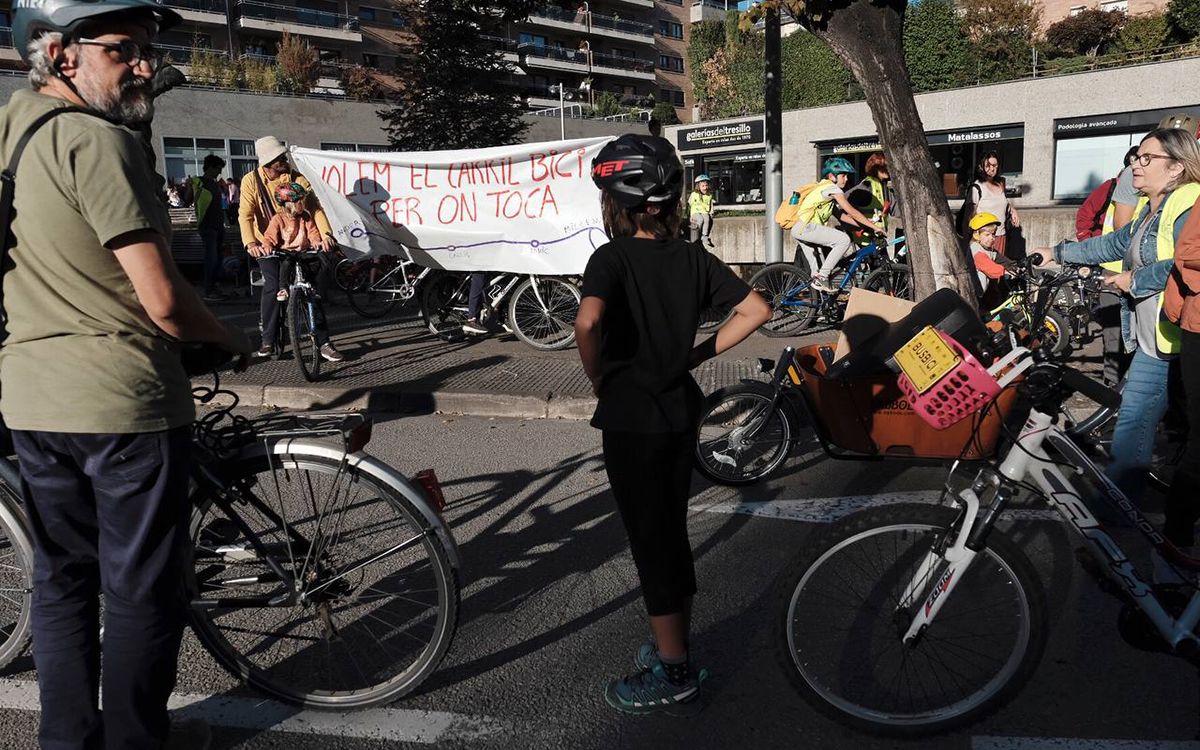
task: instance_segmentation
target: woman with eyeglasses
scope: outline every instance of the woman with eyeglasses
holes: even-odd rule
[[[1134,351],[1112,440],[1107,475],[1131,501],[1138,502],[1147,480],[1155,433],[1166,412],[1169,367],[1180,351],[1180,328],[1163,317],[1164,292],[1173,269],[1176,243],[1200,194],[1200,149],[1191,133],[1176,129],[1155,129],[1141,141],[1133,166],[1133,184],[1142,196],[1128,225],[1108,234],[1078,242],[1063,242],[1051,250],[1041,249],[1043,259],[1085,265],[1122,261],[1122,271],[1103,280],[1121,296],[1122,340],[1127,351]]]

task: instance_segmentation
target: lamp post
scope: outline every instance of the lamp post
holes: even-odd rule
[[[564,84],[560,81],[559,83],[551,87],[552,91],[556,89],[560,100],[560,105],[559,109],[560,113],[560,140],[565,140],[565,116],[564,93]]]

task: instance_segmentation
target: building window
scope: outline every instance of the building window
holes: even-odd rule
[[[1076,16],[1083,12],[1086,9],[1085,6],[1074,6],[1070,8],[1069,13],[1070,16]]]
[[[409,20],[407,16],[401,13],[396,12],[392,12],[391,17],[391,21],[392,25],[402,28],[407,28],[409,25]]]
[[[721,155],[714,157],[704,156],[701,168],[710,178],[714,194],[714,202],[721,205],[751,204],[762,203],[763,199],[764,165],[765,161],[761,153],[755,154]]]
[[[677,39],[684,39],[683,28],[681,23],[665,20],[659,20],[658,25],[659,35]]]
[[[684,62],[682,58],[665,55],[659,55],[659,68],[674,72],[684,72]]]
[[[1129,148],[1138,144],[1145,133],[1118,134],[1056,140],[1055,147],[1053,194],[1054,200],[1076,200],[1084,198],[1102,182],[1117,173]]]
[[[390,151],[391,147],[387,145],[346,143],[328,142],[322,142],[320,145],[321,150],[365,153],[370,152],[376,153]]]
[[[522,45],[531,45],[536,47],[543,48],[547,46],[547,37],[541,35],[537,35],[521,32],[519,35],[519,43]]]
[[[659,100],[663,102],[667,102],[671,104],[675,107],[681,107],[685,106],[685,95],[683,91],[670,89],[660,89],[659,94]]]
[[[364,6],[360,6],[359,11],[359,17],[361,21],[375,22],[377,19],[377,11],[376,9]]]
[[[163,142],[167,180],[172,183],[178,183],[186,177],[201,175],[204,157],[213,153],[226,161],[225,175],[238,179],[253,170],[257,163],[254,153],[253,140],[230,140],[215,138],[164,137]]]
[[[1128,11],[1128,0],[1108,0],[1100,4],[1100,8],[1102,11],[1111,12],[1116,11],[1124,13]]]

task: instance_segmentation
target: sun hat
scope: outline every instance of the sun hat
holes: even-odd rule
[[[265,136],[256,140],[254,147],[256,156],[260,167],[264,166],[274,161],[287,153],[287,148],[276,136]]]

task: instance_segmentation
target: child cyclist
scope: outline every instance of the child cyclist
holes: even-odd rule
[[[612,492],[626,529],[653,635],[635,654],[636,672],[606,684],[605,700],[617,710],[639,714],[694,700],[706,673],[693,667],[689,657],[689,625],[696,578],[687,531],[687,507],[690,491],[692,446],[703,395],[688,370],[739,343],[770,318],[768,305],[720,261],[696,244],[679,240],[682,169],[673,147],[664,138],[627,134],[607,144],[592,162],[592,178],[600,189],[605,229],[611,241],[595,251],[586,268],[576,330],[580,358],[599,400],[591,424],[602,431],[603,454]],[[695,334],[702,311],[711,307],[732,308],[734,314],[713,337],[696,346]]]
[[[694,181],[694,188],[688,198],[687,202],[689,217],[690,241],[702,240],[705,246],[710,250],[714,248],[711,238],[711,233],[713,222],[713,207],[714,197],[711,191],[711,180],[705,173],[696,177]]]
[[[827,225],[833,214],[835,204],[842,210],[842,222],[856,224],[865,229],[883,233],[885,227],[872,221],[850,203],[844,192],[850,176],[856,171],[844,157],[833,157],[826,161],[822,170],[822,179],[803,197],[798,210],[798,219],[791,231],[792,237],[799,242],[810,270],[817,269],[812,276],[812,287],[820,291],[834,292],[828,278],[840,261],[851,252],[853,245],[851,237],[845,232]],[[828,246],[830,250],[818,270],[813,245]]]
[[[970,250],[983,294],[981,305],[989,308],[993,306],[990,301],[996,297],[996,281],[1012,274],[1015,264],[997,251],[997,233],[1002,225],[1001,219],[987,212],[975,214],[969,221],[969,226],[972,231]]]

